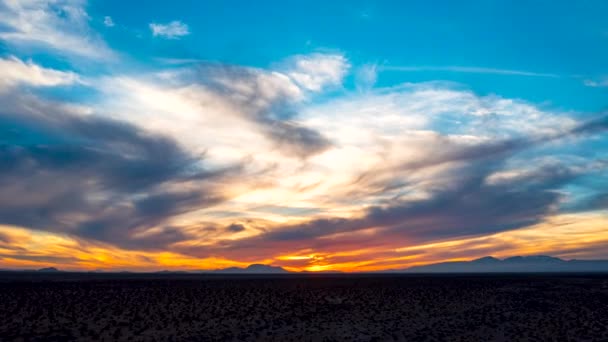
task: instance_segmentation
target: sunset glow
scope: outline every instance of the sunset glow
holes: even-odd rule
[[[144,11],[122,8],[118,1],[0,1],[0,269],[59,268],[65,270],[143,271],[176,270],[211,270],[257,263],[282,267],[291,271],[331,271],[362,272],[404,268],[436,262],[466,260],[485,256],[550,255],[567,259],[608,259],[608,115],[608,29],[603,21],[581,7],[571,11],[587,18],[577,40],[557,29],[560,24],[550,17],[532,33],[515,29],[508,20],[491,23],[503,28],[490,40],[481,34],[486,18],[476,24],[467,8],[455,14],[452,25],[470,33],[464,38],[453,37],[438,14],[428,25],[413,16],[419,8],[402,9],[413,18],[395,18],[381,5],[328,6],[312,28],[298,19],[306,9],[292,9],[279,2],[250,9],[269,22],[293,23],[293,28],[280,33],[240,12],[218,21],[216,16],[227,11],[209,2],[179,2],[170,12],[152,4]],[[445,38],[443,45],[431,43],[435,35]]]

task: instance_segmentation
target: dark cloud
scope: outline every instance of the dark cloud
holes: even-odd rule
[[[262,125],[263,130],[276,144],[280,148],[288,153],[294,154],[300,157],[307,157],[321,152],[327,149],[332,144],[318,132],[309,128],[304,127],[294,122],[273,120],[266,120],[259,121]]]
[[[469,166],[456,171],[464,174],[453,179],[454,184],[449,188],[436,190],[428,199],[409,201],[388,206],[370,208],[363,217],[355,220],[336,219],[314,221],[300,227],[291,227],[272,234],[269,238],[277,240],[311,238],[341,232],[377,227],[384,229],[384,234],[389,233],[398,234],[411,240],[416,239],[426,240],[444,237],[473,235],[517,228],[537,222],[545,216],[558,201],[560,196],[555,190],[577,175],[566,168],[543,169],[533,174],[499,184],[488,183],[489,170]]]
[[[608,210],[608,192],[604,192],[606,193],[601,193],[594,196],[592,198],[589,203],[590,204],[589,208],[593,210],[594,209]]]
[[[506,158],[516,152],[530,146],[530,140],[523,138],[517,138],[494,141],[472,145],[466,145],[457,143],[445,137],[439,137],[433,144],[433,153],[426,157],[400,165],[399,168],[403,170],[413,171],[419,169],[454,162],[473,162],[486,159]]]
[[[608,115],[604,115],[591,120],[590,120],[575,127],[571,132],[573,134],[590,134],[599,133],[608,130]]]
[[[569,204],[565,205],[563,209],[570,212],[592,211],[599,210],[608,210],[608,192],[601,192],[586,196],[574,203]]]
[[[73,257],[62,256],[40,255],[35,255],[29,254],[25,251],[23,251],[18,254],[0,254],[0,259],[3,258],[7,259],[8,258],[13,259],[30,261],[39,262],[43,262],[65,264],[72,264],[81,261],[80,259]]]
[[[489,170],[480,170],[469,167],[459,170],[469,174],[460,180],[457,187],[444,191],[438,191],[428,200],[415,201],[386,208],[378,207],[370,210],[366,218],[370,224],[387,227],[390,232],[402,234],[409,239],[431,240],[441,238],[484,234],[523,227],[539,222],[555,208],[562,196],[556,191],[579,175],[569,168],[557,165],[551,165],[526,175],[497,183],[489,182]]]
[[[518,143],[506,144],[493,144],[489,147],[471,147],[474,151],[446,155],[447,159],[470,157],[466,163],[451,168],[449,183],[442,182],[432,187],[428,198],[403,201],[396,200],[385,205],[372,207],[356,218],[339,218],[319,219],[300,224],[278,228],[252,238],[221,244],[217,249],[245,255],[280,250],[308,248],[319,249],[339,247],[350,239],[348,234],[370,228],[376,229],[373,236],[352,237],[355,245],[371,245],[374,241],[386,244],[390,241],[407,241],[411,243],[420,243],[439,239],[480,235],[525,227],[542,221],[547,215],[557,211],[562,195],[558,190],[581,175],[581,171],[561,164],[548,164],[514,177],[501,179],[492,179],[496,172],[502,171],[510,150],[520,148]],[[341,233],[339,238],[331,237]],[[438,157],[434,162],[442,162]]]
[[[454,165],[463,164],[469,165],[471,169],[486,167],[495,163],[505,161],[521,152],[539,147],[545,144],[567,138],[590,136],[608,130],[608,116],[602,116],[557,133],[549,133],[532,136],[521,136],[500,140],[495,140],[476,144],[462,143],[445,136],[438,135],[428,143],[432,148],[430,153],[423,157],[394,166],[380,166],[366,171],[359,176],[353,184],[359,188],[350,195],[355,195],[363,190],[373,194],[379,194],[392,190],[416,186],[394,176],[398,174],[411,173],[428,168],[450,164]]]
[[[429,153],[415,160],[396,165],[388,166],[381,165],[366,171],[357,178],[353,184],[357,187],[375,193],[383,193],[387,191],[406,187],[413,185],[394,175],[396,174],[412,173],[428,168],[449,164],[461,164],[478,165],[483,169],[497,162],[502,162],[518,152],[538,144],[527,137],[521,137],[475,144],[473,145],[461,142],[445,136],[438,135],[428,142]]]
[[[470,163],[487,160],[491,161],[497,159],[506,159],[519,152],[545,144],[549,142],[575,136],[596,134],[608,130],[608,116],[602,116],[577,125],[572,128],[556,133],[549,133],[533,136],[521,136],[500,140],[495,140],[472,145],[455,142],[455,141],[448,137],[437,135],[431,143],[433,148],[432,152],[425,157],[399,165],[393,168],[399,171],[404,171],[412,172],[417,170],[449,163],[460,162]],[[360,177],[359,181],[363,180],[369,176],[387,170],[375,169],[367,172]],[[398,186],[403,183],[397,182]]]
[[[0,244],[8,244],[13,241],[12,240],[9,235],[5,234],[1,232],[0,233]]]
[[[244,225],[240,224],[233,223],[226,228],[227,231],[232,233],[236,233],[244,231],[246,229]]]
[[[584,246],[573,248],[564,247],[558,246],[554,252],[553,251],[554,255],[558,255],[563,258],[584,259],[604,259],[608,258],[608,251],[606,247],[608,241],[604,240],[597,242],[587,242]]]
[[[331,142],[319,132],[301,125],[291,119],[296,115],[293,94],[295,85],[286,76],[250,68],[218,64],[205,64],[199,66],[197,74],[187,80],[203,84],[209,89],[234,102],[242,108],[248,120],[254,122],[268,139],[275,143],[277,147],[288,155],[304,158],[322,152],[331,146]],[[237,89],[232,85],[238,84]]]
[[[67,233],[131,248],[161,249],[172,243],[189,238],[178,229],[170,227],[167,222],[176,215],[215,204],[223,198],[212,182],[228,175],[235,170],[210,171],[201,166],[201,156],[192,156],[169,138],[144,131],[125,123],[93,116],[82,116],[70,113],[68,109],[27,96],[5,97],[0,100],[8,105],[0,113],[0,132],[9,131],[15,134],[0,136],[0,187],[4,188],[0,195],[0,224],[9,224],[44,230]]]

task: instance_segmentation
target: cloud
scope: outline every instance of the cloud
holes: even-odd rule
[[[269,138],[273,140],[278,147],[293,155],[305,158],[323,151],[330,147],[331,142],[318,132],[309,128],[302,126],[295,122],[274,120],[269,120],[265,119],[260,121],[263,131],[267,134]]]
[[[150,133],[128,124],[92,115],[84,116],[65,107],[41,100],[29,95],[5,94],[1,100],[5,106],[0,112],[0,130],[3,134],[0,143],[0,183],[4,189],[0,197],[0,223],[68,234],[136,249],[158,249],[188,238],[188,234],[171,226],[170,221],[175,216],[216,204],[224,200],[221,190],[214,182],[220,181],[236,170],[211,170],[206,168],[201,157],[189,154],[170,138]]]
[[[309,106],[303,110],[302,116],[306,124],[321,129],[327,127],[326,134],[349,144],[355,143],[356,138],[346,134],[351,133],[366,136],[382,136],[395,142],[404,137],[403,131],[422,131],[464,136],[477,139],[502,138],[515,136],[554,133],[562,131],[574,125],[574,120],[566,113],[543,109],[539,107],[521,100],[505,98],[496,95],[480,96],[455,84],[438,82],[424,82],[426,83],[407,84],[377,90],[363,94],[358,94],[342,97],[314,106]],[[359,140],[359,143],[373,143],[373,139]],[[331,113],[331,120],[323,120],[327,113]]]
[[[238,233],[246,230],[245,226],[241,224],[233,223],[234,224],[230,224],[226,229],[228,231],[232,233]]]
[[[305,248],[313,250],[334,250],[358,246],[385,248],[398,242],[414,245],[438,240],[481,236],[525,227],[540,223],[548,216],[556,214],[558,206],[563,197],[557,190],[581,175],[580,171],[563,166],[547,165],[538,168],[524,175],[497,183],[487,181],[501,167],[502,159],[496,158],[482,163],[471,163],[449,171],[450,181],[438,186],[428,197],[418,200],[396,201],[384,206],[372,206],[355,218],[327,218],[311,220],[303,223],[276,227],[263,234],[204,249],[183,250],[194,255],[204,256],[208,253],[220,253],[238,258],[250,257],[255,259],[269,253],[283,253]]]
[[[10,46],[52,49],[54,53],[61,55],[75,55],[95,59],[105,59],[112,58],[114,54],[97,34],[91,30],[88,24],[89,17],[84,8],[84,1],[78,0],[68,0],[50,1],[37,0],[23,1],[1,0],[0,5],[0,20],[3,24],[3,28],[0,32],[0,39]]]
[[[325,236],[349,231],[351,222],[334,224],[352,216],[366,217],[361,208],[399,208],[440,198],[444,190],[456,202],[467,203],[454,195],[486,198],[489,204],[493,195],[500,197],[500,191],[524,201],[526,192],[531,191],[530,202],[539,203],[534,212],[518,212],[516,207],[504,217],[496,216],[495,222],[482,215],[487,207],[467,211],[480,226],[485,226],[488,231],[506,229],[536,222],[548,214],[563,198],[557,191],[568,182],[551,185],[537,193],[522,186],[521,191],[509,193],[509,188],[490,182],[507,167],[521,167],[517,154],[537,148],[542,141],[557,145],[561,136],[575,137],[581,125],[563,113],[547,111],[525,102],[493,96],[479,96],[468,90],[440,83],[410,84],[372,91],[363,95],[341,97],[318,104],[307,105],[307,91],[290,82],[285,73],[221,65],[203,65],[193,69],[188,68],[169,78],[168,84],[177,85],[148,92],[140,82],[133,90],[124,89],[123,93],[140,95],[148,105],[170,95],[162,106],[164,115],[172,110],[196,119],[209,118],[211,122],[193,121],[172,134],[189,146],[188,133],[193,126],[208,128],[191,139],[210,138],[208,154],[210,160],[227,158],[218,152],[225,143],[231,146],[230,153],[252,154],[246,166],[265,171],[250,178],[257,183],[255,190],[242,191],[234,201],[220,205],[223,217],[259,219],[266,216],[286,223],[286,216],[309,222]],[[286,205],[296,207],[311,207],[316,209],[310,214],[262,213],[260,205]],[[208,126],[225,122],[230,118],[244,119],[255,125],[233,124],[227,127],[239,137],[237,144],[232,135],[224,138]],[[282,145],[282,154],[278,155],[267,145],[261,144],[259,136],[250,136],[254,127],[273,142]],[[460,193],[453,189],[466,179],[457,177],[459,173],[474,175],[480,189],[465,186]],[[376,228],[373,222],[355,219],[355,231]],[[269,234],[259,238],[264,242],[275,230],[283,231],[270,221],[265,227]],[[290,157],[298,154],[308,156],[304,164],[295,164]],[[314,235],[299,241],[304,245],[318,243]],[[173,121],[160,124],[164,129],[177,126]],[[296,236],[311,228],[303,223]],[[534,156],[535,163],[544,163],[543,159]],[[295,133],[290,130],[304,128],[303,133]],[[331,229],[343,225],[348,228]],[[275,132],[265,131],[277,127]],[[316,215],[325,217],[317,221]]]
[[[561,212],[572,199],[568,189],[582,176],[596,175],[606,166],[590,157],[574,156],[572,150],[584,139],[607,130],[605,117],[582,121],[573,118],[579,114],[556,111],[520,100],[493,95],[481,96],[459,85],[442,82],[409,84],[351,92],[341,87],[351,65],[342,54],[294,56],[265,69],[196,61],[153,72],[87,78],[86,85],[98,92],[88,106],[44,100],[36,95],[37,87],[80,83],[78,75],[43,67],[11,57],[0,60],[0,73],[7,74],[0,117],[0,223],[67,236],[82,244],[93,243],[116,248],[176,253],[182,258],[217,257],[258,262],[297,251],[305,255],[333,250],[351,254],[331,257],[337,262],[354,263],[361,248],[378,257],[399,258],[392,250],[397,246],[427,244],[440,240],[480,237],[539,224]]]
[[[229,67],[211,70],[212,83],[208,83],[209,90],[221,96],[225,96],[239,107],[243,116],[257,125],[262,133],[273,142],[275,146],[289,154],[305,158],[318,153],[328,148],[331,143],[318,132],[303,126],[291,118],[297,116],[295,104],[305,99],[307,87],[303,89],[291,81],[287,75],[277,72],[267,72],[255,69]]]
[[[560,75],[549,73],[540,73],[520,70],[504,69],[480,67],[454,66],[382,66],[378,68],[382,71],[391,71],[414,72],[436,71],[445,72],[468,73],[503,75],[505,75],[535,77],[560,78]]]
[[[115,25],[114,21],[113,21],[112,17],[108,16],[105,16],[103,22],[106,27],[114,27]]]
[[[207,90],[216,95],[224,98],[238,108],[237,114],[254,124],[264,136],[272,142],[274,146],[289,155],[305,158],[323,151],[329,147],[330,142],[318,132],[302,125],[292,118],[297,116],[295,104],[304,97],[302,91],[282,75],[275,73],[268,74],[255,70],[240,69],[231,71],[218,78],[219,82],[210,84]]]
[[[46,263],[68,264],[73,263],[79,261],[79,259],[74,257],[67,256],[63,256],[41,255],[29,254],[24,252],[17,254],[0,254],[0,258],[8,258],[20,260],[39,262]]]
[[[355,78],[356,85],[359,90],[368,90],[372,88],[375,84],[377,80],[378,66],[375,64],[367,64],[358,68],[356,73]]]
[[[430,184],[434,183],[433,177],[440,179],[442,173],[462,163],[473,161],[483,161],[489,158],[510,158],[514,152],[525,150],[528,145],[535,145],[534,140],[552,137],[576,127],[576,121],[563,113],[547,111],[525,102],[493,96],[479,96],[469,91],[440,84],[408,84],[402,86],[377,90],[338,98],[305,108],[300,112],[299,119],[302,125],[318,131],[332,143],[331,147],[322,153],[312,157],[311,162],[323,167],[292,178],[305,184],[317,184],[319,193],[313,202],[344,209],[346,213],[363,205],[371,205],[387,201],[393,198],[413,199],[427,195]],[[552,140],[556,144],[564,142]]]
[[[579,124],[572,128],[568,133],[569,134],[579,135],[580,134],[593,134],[602,132],[608,129],[608,115],[605,114],[600,116]]]
[[[603,79],[595,80],[590,79],[584,80],[584,85],[590,87],[608,87],[608,78],[601,78]]]
[[[260,147],[260,140],[267,139],[271,148],[293,157],[306,158],[326,150],[331,144],[322,134],[299,123],[297,119],[299,107],[314,96],[314,92],[297,84],[288,74],[291,70],[283,63],[276,69],[267,70],[255,68],[209,63],[199,63],[169,73],[160,77],[144,78],[129,78],[107,79],[101,87],[113,97],[113,107],[118,102],[130,103],[137,102],[144,106],[151,106],[148,115],[158,115],[158,120],[167,121],[162,125],[157,126],[162,129],[175,128],[186,115],[188,121],[179,129],[184,131],[180,136],[191,135],[192,124],[210,126],[216,126],[228,121],[233,121],[231,126],[239,131],[240,141],[245,141],[245,137],[251,137],[252,143],[242,149],[248,151],[254,147]],[[234,145],[234,138],[230,136],[220,138],[230,145]],[[334,55],[322,57],[316,53],[311,59],[334,59]],[[246,153],[235,151],[244,157],[259,152],[259,148]],[[181,120],[168,120],[173,115],[179,115]],[[210,136],[223,133],[216,131],[210,131]],[[219,138],[209,140],[217,142]],[[311,71],[316,78],[316,71]],[[199,134],[195,139],[201,139]]]
[[[584,196],[579,200],[565,207],[565,211],[575,212],[588,211],[604,210],[608,210],[608,192],[604,192],[602,188],[602,191],[589,194]]]
[[[286,69],[285,73],[297,84],[304,89],[317,92],[326,87],[340,85],[350,66],[347,60],[343,55],[337,54],[328,54],[317,53],[309,55],[303,55],[295,56],[286,61]]]
[[[0,58],[0,92],[10,87],[21,85],[25,85],[37,87],[48,87],[73,84],[79,81],[79,76],[73,72],[67,71],[61,71],[42,67],[30,61],[25,62],[15,57],[10,57],[6,58]]]
[[[596,134],[608,128],[604,123],[604,118],[578,124],[559,135],[548,133],[543,136],[527,136],[515,137],[501,141],[479,141],[473,144],[456,139],[425,140],[429,151],[442,151],[405,163],[396,163],[388,170],[367,169],[371,177],[368,184],[358,179],[355,186],[359,192],[371,186],[380,187],[379,193],[385,198],[393,193],[392,184],[397,184],[396,188],[407,193],[423,190],[420,197],[395,196],[348,217],[330,217],[308,220],[301,223],[280,225],[268,229],[265,233],[236,241],[229,241],[209,249],[214,253],[237,254],[239,258],[248,255],[254,259],[272,250],[276,253],[287,252],[295,248],[334,249],[350,242],[354,245],[369,246],[373,243],[387,244],[391,241],[406,241],[412,245],[440,239],[479,236],[517,229],[540,223],[548,217],[559,213],[560,207],[566,199],[561,189],[581,176],[602,172],[606,167],[605,163],[596,164],[585,162],[580,165],[569,165],[556,161],[519,161],[518,154],[537,148],[541,145],[554,143],[557,139]],[[207,255],[208,249],[183,251],[197,255]],[[516,170],[510,170],[509,165],[514,163]],[[372,195],[364,192],[357,197]],[[595,199],[592,203],[605,203]],[[426,172],[438,168],[438,172]]]
[[[173,21],[166,24],[150,23],[149,26],[152,33],[154,37],[159,37],[170,39],[178,39],[183,36],[189,35],[190,33],[188,26],[180,21]]]
[[[12,241],[11,237],[7,234],[0,232],[0,244],[2,245],[7,244],[7,245],[11,243]]]
[[[267,71],[258,69],[237,67],[231,66],[218,68],[213,66],[206,71],[213,82],[207,83],[212,91],[226,94],[244,110],[244,115],[258,124],[264,134],[273,141],[280,148],[290,154],[294,154],[301,157],[308,157],[323,151],[330,147],[330,142],[318,132],[303,126],[291,118],[297,116],[297,104],[306,100],[309,92],[317,92],[322,90],[326,87],[340,85],[349,67],[348,63],[344,56],[336,54],[324,54],[316,53],[309,55],[302,55],[293,57],[281,64],[278,70]]]

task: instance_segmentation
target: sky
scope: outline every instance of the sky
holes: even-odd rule
[[[293,271],[368,271],[403,268],[440,261],[467,260],[488,255],[500,257],[543,254],[570,259],[608,259],[608,5],[607,1],[306,1],[158,1],[136,2],[89,0],[0,0],[0,269],[31,269],[54,266],[66,270],[207,270],[258,263],[280,266]]]

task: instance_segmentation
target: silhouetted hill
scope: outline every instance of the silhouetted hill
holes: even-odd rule
[[[503,259],[499,259],[489,256],[469,261],[447,262],[433,264],[413,267],[401,270],[402,272],[423,273],[489,273],[512,272],[608,272],[608,260],[564,260],[559,258],[548,256],[539,255],[537,256],[516,256]]]
[[[153,273],[160,274],[187,274],[190,272],[178,270],[161,270]]]
[[[61,272],[61,271],[54,267],[49,267],[45,268],[42,268],[37,270],[37,272],[45,272],[49,273],[56,272]]]
[[[280,267],[276,266],[272,266],[260,264],[252,264],[245,268],[232,267],[224,269],[217,270],[211,271],[212,273],[233,274],[286,274],[290,272]]]

